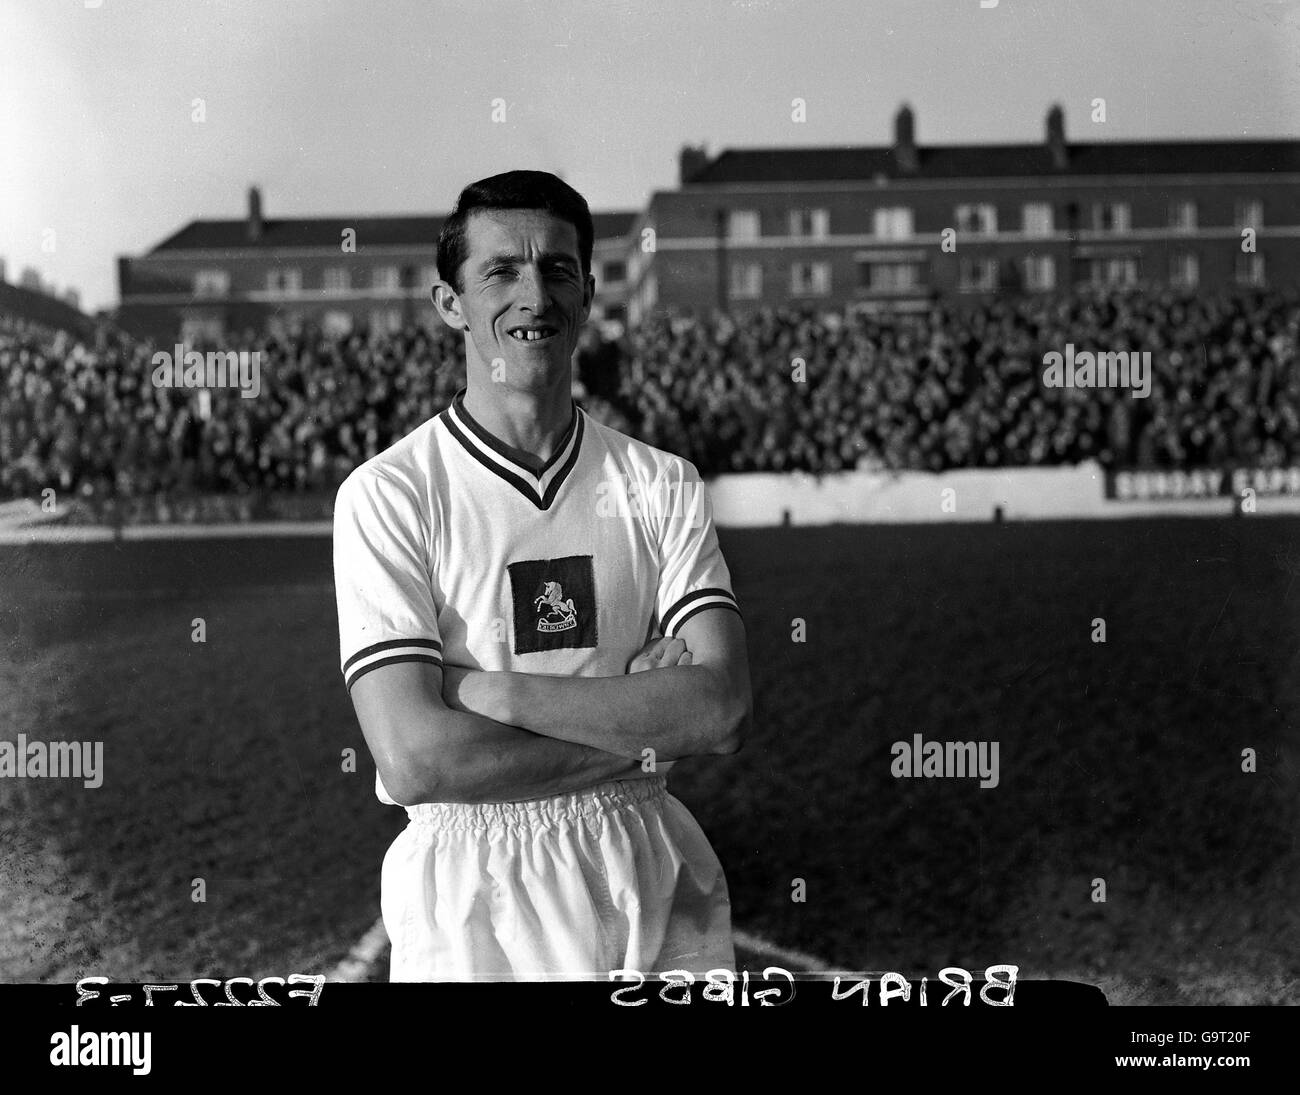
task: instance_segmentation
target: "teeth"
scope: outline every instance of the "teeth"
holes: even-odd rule
[[[518,330],[511,332],[511,336],[517,340],[524,341],[538,341],[550,335],[539,330]]]

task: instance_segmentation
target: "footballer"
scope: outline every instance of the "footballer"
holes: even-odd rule
[[[744,628],[700,476],[692,463],[601,425],[572,399],[572,359],[594,297],[592,218],[584,198],[553,174],[515,170],[467,186],[440,232],[433,300],[443,321],[464,336],[468,377],[448,408],[351,473],[337,494],[333,545],[342,672],[376,767],[378,797],[406,809],[409,821],[383,858],[380,895],[394,981],[607,979],[612,971],[735,968],[728,891],[723,868],[695,819],[666,789],[665,773],[679,757],[734,754],[749,731],[752,703]],[[636,505],[608,505],[610,491],[636,496]]]

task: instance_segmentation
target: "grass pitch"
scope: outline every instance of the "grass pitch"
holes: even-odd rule
[[[1300,520],[1246,519],[724,530],[721,536],[749,631],[758,727],[740,755],[679,763],[669,785],[698,817],[727,868],[737,925],[845,968],[934,976],[941,967],[1015,963],[1025,976],[1068,977],[1102,985],[1116,1003],[1300,1002],[1300,887],[1296,751],[1300,650]],[[91,974],[132,981],[324,972],[377,917],[379,862],[405,816],[372,798],[373,769],[340,680],[328,540],[289,538],[0,548],[0,738],[103,740],[106,778],[98,790],[68,780],[0,780],[0,981],[68,981]],[[891,743],[922,738],[999,742],[1000,783],[891,776]],[[358,750],[357,773],[342,771],[345,749]],[[1243,749],[1255,750],[1257,771],[1242,772]],[[1106,643],[1091,641],[1096,618],[1105,619]],[[806,642],[791,641],[796,618],[805,621]],[[207,642],[190,641],[201,617]]]

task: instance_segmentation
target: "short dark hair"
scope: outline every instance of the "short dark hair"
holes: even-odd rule
[[[514,170],[471,183],[462,190],[452,213],[445,221],[439,235],[436,260],[439,277],[460,293],[459,271],[467,256],[467,227],[470,216],[479,211],[520,209],[545,211],[573,225],[577,232],[583,276],[590,274],[594,235],[593,221],[587,202],[579,193],[557,176],[547,172],[530,170]]]

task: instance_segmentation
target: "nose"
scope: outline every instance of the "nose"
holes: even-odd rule
[[[529,265],[522,269],[518,285],[518,302],[521,307],[527,308],[536,314],[544,313],[549,304],[549,294],[545,279],[536,267]]]

